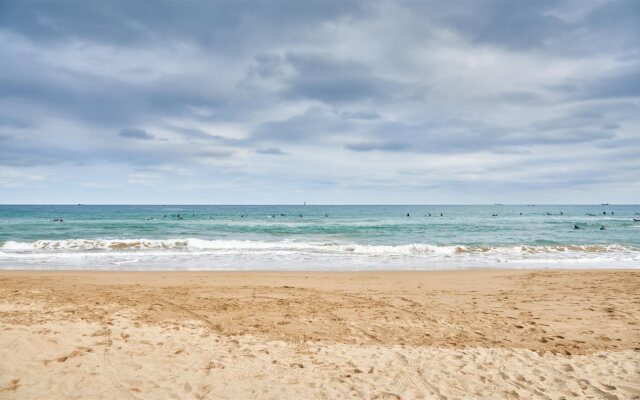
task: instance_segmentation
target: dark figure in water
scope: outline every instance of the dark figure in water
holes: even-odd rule
[[[603,211],[603,215],[606,215],[607,214],[606,211]]]
[[[580,230],[584,228],[580,228],[578,225],[574,225],[574,230]]]
[[[546,212],[546,215],[550,216],[552,214],[550,212]]]
[[[328,218],[328,214],[325,214],[325,218]]]
[[[299,214],[299,217],[302,218],[303,218],[302,214]]]
[[[410,214],[408,213],[405,215],[408,217],[410,217]]]
[[[524,214],[521,212],[518,214],[521,216]]]
[[[603,224],[600,228],[600,230],[605,230],[605,226]]]
[[[563,212],[561,210],[560,215],[563,215]]]
[[[284,216],[283,217],[287,215],[284,215],[286,214],[280,213],[280,216]]]
[[[163,218],[166,218],[166,214],[165,215],[164,213]]]
[[[432,216],[430,212],[428,215],[430,218]]]
[[[440,214],[441,218],[443,215],[442,211]]]
[[[180,219],[181,218],[180,214],[177,214],[177,218]]]
[[[615,212],[611,211],[611,215],[614,215],[614,213]]]
[[[497,217],[499,215],[497,214],[492,214],[493,217]]]

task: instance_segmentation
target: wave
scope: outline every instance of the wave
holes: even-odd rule
[[[111,252],[178,251],[182,252],[195,251],[205,251],[214,253],[237,252],[287,252],[392,255],[415,255],[426,254],[446,256],[469,254],[532,254],[603,253],[640,253],[640,247],[620,244],[592,244],[578,245],[574,244],[558,245],[507,245],[499,246],[477,245],[442,245],[419,243],[400,245],[372,245],[352,243],[300,241],[212,240],[193,238],[183,239],[88,239],[42,240],[31,242],[8,241],[1,246],[0,250],[5,253],[64,252]]]

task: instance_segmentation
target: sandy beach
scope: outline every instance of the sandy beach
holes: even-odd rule
[[[0,271],[0,399],[325,399],[504,398],[583,398],[640,399],[640,271],[475,270],[471,271],[403,272],[56,272]]]

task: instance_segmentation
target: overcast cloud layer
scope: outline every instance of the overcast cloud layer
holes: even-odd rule
[[[640,194],[640,1],[504,2],[168,2],[50,2],[0,1],[0,203],[413,203],[639,203]]]

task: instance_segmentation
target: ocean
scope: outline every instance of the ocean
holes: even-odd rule
[[[387,269],[418,270],[484,268],[640,268],[640,220],[640,205],[392,205],[335,206],[315,205],[260,205],[250,206],[216,205],[187,206],[173,205],[0,205],[0,269],[173,270],[374,270]]]

